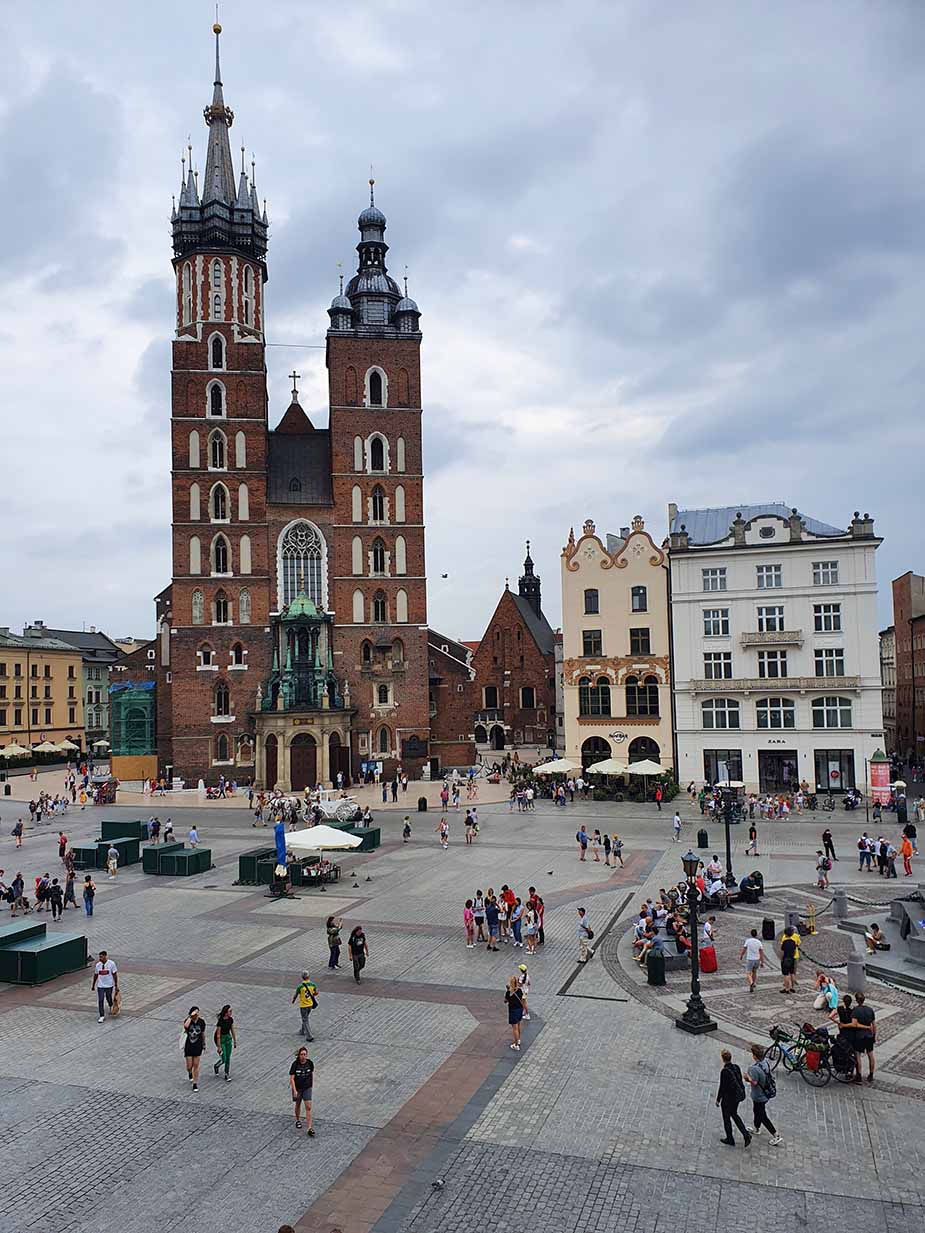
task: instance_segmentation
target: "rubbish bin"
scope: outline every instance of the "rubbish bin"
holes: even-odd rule
[[[4,783],[4,796],[11,796],[11,787],[10,783]]]
[[[665,960],[664,953],[660,950],[649,950],[646,958],[647,978],[647,984],[654,986],[662,986],[666,985],[665,972]]]
[[[764,941],[773,942],[776,936],[775,921],[771,918],[764,918],[762,922],[762,938]]]
[[[426,812],[428,807],[427,798],[424,796],[420,796],[418,800],[417,808],[418,812]]]
[[[704,850],[708,849],[709,843],[708,833],[705,828],[701,828],[698,832],[697,839],[699,849]]]

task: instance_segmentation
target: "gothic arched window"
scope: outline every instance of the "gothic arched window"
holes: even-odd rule
[[[195,590],[192,595],[191,608],[192,606],[192,622],[194,625],[203,624],[204,618],[204,603],[203,594],[200,590]]]
[[[217,431],[211,434],[209,440],[209,467],[214,470],[222,470],[226,469],[226,442],[223,432]]]
[[[371,663],[372,659],[372,645],[368,640],[364,640],[362,647],[362,661],[365,665]]]
[[[223,417],[225,413],[224,389],[220,383],[216,381],[211,385],[209,393],[209,414],[214,417]]]
[[[369,373],[369,406],[383,406],[383,383],[381,374],[378,371],[374,370]]]
[[[230,612],[228,600],[224,591],[220,590],[216,595],[214,603],[214,624],[228,624]]]
[[[387,619],[387,608],[385,595],[382,591],[378,591],[375,595],[373,601],[373,621],[377,623],[385,623]]]
[[[239,601],[239,620],[241,624],[249,624],[251,620],[251,602],[249,590],[244,589],[240,592]]]
[[[229,759],[229,752],[228,739],[225,734],[220,734],[216,741],[216,761],[221,762],[227,762]]]
[[[244,271],[243,304],[243,310],[244,324],[251,325],[254,317],[253,306],[253,274],[250,266],[245,266]]]
[[[183,317],[183,323],[188,324],[192,321],[193,317],[192,274],[190,263],[188,262],[183,266],[182,281]]]
[[[371,439],[369,448],[370,470],[380,472],[385,470],[385,448],[383,438],[376,436]]]
[[[379,537],[373,542],[372,551],[372,570],[373,574],[381,575],[385,573],[386,557],[384,542]]]
[[[227,685],[221,683],[216,686],[214,693],[214,699],[213,714],[217,716],[226,716],[230,715],[230,697]]]
[[[320,607],[325,607],[325,568],[326,548],[324,540],[317,527],[307,521],[298,521],[289,525],[281,535],[278,548],[278,577],[279,601],[281,605],[288,605],[302,591]]]
[[[391,737],[390,730],[386,727],[382,727],[379,732],[378,745],[378,752],[385,754],[391,753]]]
[[[224,536],[218,535],[213,544],[213,567],[212,572],[215,574],[226,574],[230,572],[229,561],[229,552],[228,543]]]
[[[381,486],[377,484],[373,488],[371,500],[372,510],[372,521],[377,522],[383,522],[385,519],[385,501],[384,492]]]
[[[227,521],[228,517],[228,499],[227,492],[222,484],[218,484],[213,488],[211,496],[211,505],[210,516],[213,521]]]
[[[237,642],[233,645],[231,657],[233,665],[240,666],[244,664],[244,650],[242,644]]]

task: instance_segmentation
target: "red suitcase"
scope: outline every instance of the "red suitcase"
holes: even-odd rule
[[[714,945],[707,945],[700,948],[699,955],[700,968],[702,973],[713,973],[717,971],[717,959]]]

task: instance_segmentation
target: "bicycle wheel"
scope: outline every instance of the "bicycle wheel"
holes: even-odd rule
[[[771,1070],[775,1070],[780,1063],[784,1056],[782,1048],[780,1043],[775,1041],[767,1050],[765,1054],[765,1058]]]
[[[811,1086],[819,1088],[826,1086],[830,1082],[832,1075],[831,1066],[828,1057],[822,1055],[815,1070],[809,1069],[804,1062],[800,1069],[800,1073],[804,1080]]]
[[[850,1055],[850,1059],[844,1059],[844,1065],[840,1068],[833,1066],[832,1071],[834,1078],[841,1083],[852,1083],[855,1079],[857,1071],[856,1061],[853,1055]]]

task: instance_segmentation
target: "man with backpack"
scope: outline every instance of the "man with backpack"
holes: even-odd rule
[[[765,1057],[766,1051],[762,1046],[754,1044],[750,1047],[753,1061],[747,1072],[748,1081],[751,1086],[753,1109],[754,1137],[760,1136],[763,1127],[767,1127],[772,1147],[781,1145],[782,1139],[768,1116],[767,1105],[777,1095],[776,1084],[772,1070]]]
[[[719,1141],[728,1146],[735,1146],[735,1140],[732,1131],[732,1125],[737,1126],[743,1137],[745,1148],[749,1146],[752,1137],[739,1116],[738,1107],[745,1100],[746,1094],[741,1068],[732,1061],[732,1054],[727,1048],[720,1052],[723,1063],[715,1105],[721,1109],[725,1136]]]
[[[822,850],[817,850],[816,871],[816,884],[817,888],[823,890],[828,887],[828,873],[831,867],[831,861],[824,855]]]

